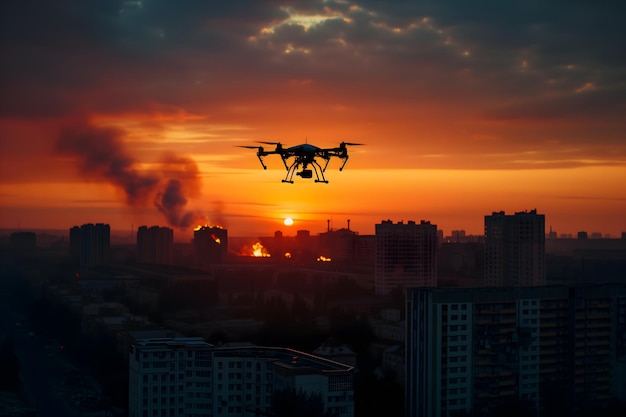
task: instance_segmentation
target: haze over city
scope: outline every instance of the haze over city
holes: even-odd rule
[[[279,229],[290,235],[301,229],[324,231],[330,218],[334,227],[344,227],[349,218],[352,229],[369,235],[380,220],[431,220],[442,230],[465,229],[468,233],[482,234],[484,215],[501,210],[509,212],[538,208],[557,233],[596,232],[617,237],[626,229],[626,127],[624,99],[624,56],[619,47],[625,37],[621,6],[595,3],[493,2],[479,6],[435,2],[314,1],[302,2],[234,2],[96,1],[81,5],[70,1],[13,3],[2,5],[2,49],[0,117],[0,228],[66,229],[76,224],[101,221],[122,232],[142,224],[171,226],[187,237],[197,224],[222,225],[234,236],[269,235]],[[326,148],[343,141],[365,143],[350,150],[350,158],[343,173],[332,160],[326,175],[329,185],[298,178],[295,184],[280,183],[286,172],[279,158],[268,158],[265,172],[252,152],[236,146],[256,145],[258,141],[280,141],[288,146],[307,142]],[[295,219],[291,230],[282,223],[286,217]]]

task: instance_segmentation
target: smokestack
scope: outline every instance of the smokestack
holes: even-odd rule
[[[350,219],[348,219],[347,222],[347,229],[350,230]]]
[[[330,232],[330,219],[327,219],[327,232]]]

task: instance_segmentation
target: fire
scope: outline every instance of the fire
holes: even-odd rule
[[[216,243],[221,244],[221,239],[214,234],[211,234],[211,237]]]
[[[331,262],[331,258],[330,257],[320,256],[317,259],[318,262]]]
[[[198,224],[193,230],[196,231],[198,231],[204,228],[214,228],[223,229],[223,227],[219,225],[210,225],[207,223],[206,223],[203,225]]]
[[[292,254],[290,252],[286,252],[284,255],[285,258],[289,258],[288,259],[292,257]]]
[[[258,257],[269,257],[271,256],[260,242],[258,242],[252,245],[253,253],[251,256]]]

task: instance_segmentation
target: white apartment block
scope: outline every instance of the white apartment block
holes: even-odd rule
[[[141,339],[133,345],[129,361],[129,417],[170,417],[174,416],[197,417],[221,416],[228,417],[267,415],[272,412],[275,391],[288,390],[318,395],[321,399],[325,410],[339,417],[354,417],[353,367],[287,348],[271,348],[254,346],[216,347],[209,345],[202,338]]]
[[[211,371],[211,346],[201,338],[160,338],[156,339],[140,339],[132,346],[129,356],[129,417],[163,417],[167,416],[208,417],[213,415],[213,407]]]
[[[494,408],[521,401],[542,414],[543,400],[564,399],[573,412],[605,406],[613,398],[626,401],[626,286],[622,284],[572,286],[556,286],[501,288],[412,288],[407,290],[406,397],[406,415],[415,417],[452,416],[457,414],[488,415]]]

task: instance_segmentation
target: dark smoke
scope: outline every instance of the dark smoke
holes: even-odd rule
[[[57,138],[56,149],[59,154],[74,158],[81,173],[94,180],[104,180],[124,191],[127,203],[131,206],[144,206],[152,202],[165,217],[171,226],[185,228],[195,225],[202,217],[199,212],[186,210],[188,197],[198,197],[201,192],[201,182],[198,167],[192,159],[167,153],[157,170],[138,169],[136,161],[127,152],[123,143],[124,131],[117,129],[96,127],[85,123],[63,129]]]
[[[197,166],[194,161],[189,158],[170,154],[165,159],[163,164],[164,172],[169,177],[175,177],[167,180],[163,190],[158,192],[155,199],[155,204],[168,220],[168,222],[182,228],[186,228],[200,224],[203,219],[201,213],[192,211],[186,211],[185,207],[187,203],[187,199],[186,195],[193,197],[199,196],[201,186],[199,172]]]

